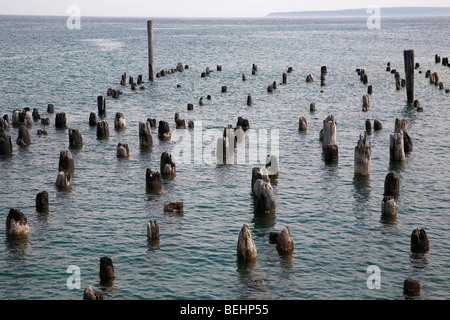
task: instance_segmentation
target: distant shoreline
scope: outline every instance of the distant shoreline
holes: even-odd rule
[[[380,15],[384,17],[450,17],[450,7],[380,7]],[[347,9],[341,10],[319,11],[304,11],[282,12],[275,12],[267,14],[266,17],[270,18],[287,17],[293,18],[298,17],[363,17],[367,17],[374,13],[374,9],[368,8],[364,8],[360,9]]]

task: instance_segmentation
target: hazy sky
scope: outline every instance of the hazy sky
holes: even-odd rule
[[[450,7],[450,0],[343,0],[339,1],[323,0],[307,1],[295,0],[179,0],[52,0],[0,0],[0,14],[46,15],[69,16],[66,9],[73,4],[80,8],[81,16],[108,16],[113,17],[117,16],[136,17],[254,17],[262,17],[271,12],[350,9],[366,8],[372,5],[383,7],[400,7],[404,6],[427,7],[433,6]]]

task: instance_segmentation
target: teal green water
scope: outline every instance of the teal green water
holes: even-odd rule
[[[155,70],[174,68],[179,62],[189,65],[189,70],[158,79],[153,83],[147,82],[147,35],[145,19],[83,18],[80,30],[68,30],[65,17],[0,17],[0,43],[1,92],[0,115],[9,114],[16,108],[30,107],[51,120],[50,127],[36,122],[29,129],[33,145],[24,148],[16,145],[18,128],[7,129],[14,143],[12,157],[0,159],[0,214],[5,220],[10,208],[19,208],[27,217],[31,232],[27,240],[16,244],[0,231],[0,299],[82,299],[85,285],[102,291],[107,299],[403,299],[403,281],[409,276],[421,281],[421,299],[448,299],[450,290],[448,275],[450,269],[449,204],[449,96],[425,79],[426,70],[436,71],[446,87],[450,87],[450,69],[434,62],[434,54],[449,55],[443,31],[449,24],[448,18],[418,19],[381,19],[381,30],[369,30],[364,19],[285,20],[281,19],[154,19]],[[252,132],[279,130],[279,177],[273,182],[277,212],[271,219],[254,216],[250,185],[253,163],[221,165],[178,161],[176,178],[163,181],[163,190],[157,195],[145,191],[145,169],[159,170],[161,152],[176,150],[179,140],[159,141],[153,130],[154,146],[150,152],[139,149],[138,123],[149,118],[168,121],[173,132],[175,111],[184,119],[202,122],[203,148],[216,143],[206,135],[213,129],[222,130],[228,123],[235,125],[239,115],[249,120]],[[66,112],[69,128],[80,129],[85,146],[72,152],[75,162],[73,185],[68,192],[55,188],[60,150],[68,150],[68,131],[55,129],[53,116],[46,113],[47,103],[54,103],[55,112]],[[420,113],[406,103],[405,88],[397,92],[393,75],[385,70],[387,61],[404,75],[403,49],[415,49],[415,60],[421,64],[415,75],[416,97],[425,111]],[[367,119],[382,121],[383,130],[369,136],[372,147],[371,174],[367,180],[353,177],[354,149]],[[389,163],[389,138],[396,118],[408,119],[414,149],[401,166]],[[110,87],[124,91],[121,99],[106,101],[110,139],[98,140],[88,121],[90,112],[97,112],[96,98]],[[397,220],[390,224],[380,221],[384,178],[391,169],[401,177]],[[319,134],[324,119],[332,113],[337,121],[338,165],[324,165]],[[243,270],[236,265],[236,244],[242,224],[249,224],[259,254],[255,265]],[[295,248],[293,254],[283,258],[268,240],[268,234],[289,225]],[[431,250],[422,256],[410,253],[410,234],[416,227],[427,230]],[[99,259],[106,255],[113,260],[116,278],[112,287],[103,287],[98,283]],[[373,87],[369,112],[362,112],[362,95],[368,91],[354,69],[364,68]],[[145,90],[134,92],[118,83],[123,72],[136,78],[143,73]],[[368,289],[366,269],[372,264],[381,268],[381,289]],[[50,212],[42,215],[35,210],[35,195],[43,189],[49,192]],[[67,266],[78,265],[81,272],[81,289],[67,288]],[[158,220],[161,236],[158,244],[148,243],[145,228],[148,220]],[[184,215],[163,212],[163,204],[173,201],[184,201]],[[114,130],[114,113],[123,112],[128,123],[125,131]],[[131,156],[127,159],[116,158],[116,145],[120,142],[129,144]],[[291,66],[287,84],[268,94],[266,88],[274,81],[281,84],[282,74]],[[308,132],[298,132],[298,117],[307,117]],[[320,66],[328,66],[326,86],[320,86]],[[220,64],[223,70],[201,79],[200,75],[208,67],[213,70]],[[197,100],[210,94],[212,99],[200,107]],[[253,62],[259,66],[257,75],[250,75]],[[305,83],[309,72],[317,79],[314,83]],[[265,286],[252,286],[252,280],[264,280]],[[47,129],[48,136],[37,136],[37,129]],[[316,102],[317,111],[310,114],[309,103]],[[247,95],[252,94],[253,106],[246,106]],[[194,104],[194,112],[185,110],[188,103]],[[228,87],[226,95],[221,93],[222,84]],[[242,82],[241,73],[247,74],[247,82]]]

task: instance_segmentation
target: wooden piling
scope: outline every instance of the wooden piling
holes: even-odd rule
[[[424,229],[421,229],[417,228],[412,232],[411,237],[411,251],[415,253],[424,253],[428,251],[429,251],[429,243],[427,235]]]
[[[357,175],[367,176],[370,175],[371,146],[370,142],[365,131],[364,133],[360,135],[357,145],[354,152],[354,174]]]
[[[106,257],[102,257],[100,260],[100,269],[99,273],[100,281],[103,284],[110,285],[115,278],[114,268],[113,263],[111,258]]]
[[[307,121],[305,117],[300,117],[299,120],[299,131],[306,131],[307,129]]]
[[[70,129],[68,130],[69,136],[69,146],[72,148],[78,148],[83,146],[83,141],[82,136],[79,130],[77,129]]]
[[[151,132],[151,122],[147,121],[145,122],[139,122],[139,136],[140,146],[143,147],[151,147],[153,144],[153,140]]]
[[[97,98],[97,102],[98,116],[101,117],[105,117],[106,115],[106,100],[104,96],[100,95]]]
[[[414,66],[415,68],[414,59],[414,50],[404,50],[404,56],[405,74],[406,80],[407,102],[409,103],[413,103],[414,99]]]
[[[11,155],[13,150],[12,140],[10,135],[8,135],[5,131],[1,130],[0,131],[0,155]]]
[[[240,262],[246,262],[253,261],[257,259],[257,250],[253,240],[253,238],[248,225],[244,223],[243,227],[242,227],[238,238],[237,249],[237,260]]]
[[[159,239],[160,235],[159,228],[159,224],[158,226],[157,220],[149,220],[147,224],[147,236],[149,240],[154,240]]]
[[[154,21],[151,20],[147,21],[148,44],[148,58],[149,76],[149,80],[153,82],[154,80],[154,72],[153,49],[153,22]]]
[[[157,191],[161,190],[162,186],[162,182],[161,175],[159,172],[153,171],[149,168],[147,168],[146,173],[146,186],[149,190],[153,191]]]
[[[48,212],[49,207],[48,192],[46,191],[40,191],[36,196],[35,202],[36,208],[37,211],[42,213],[47,212]]]
[[[381,204],[381,216],[383,220],[393,220],[396,218],[397,212],[397,208],[395,200],[393,196],[384,196],[382,201]]]
[[[394,198],[398,196],[399,192],[400,185],[398,176],[396,172],[395,171],[391,171],[386,175],[384,185],[384,196],[393,196]]]

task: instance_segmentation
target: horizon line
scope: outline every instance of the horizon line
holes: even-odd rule
[[[283,14],[306,13],[313,13],[336,12],[348,11],[357,10],[366,10],[372,7],[364,8],[348,8],[344,9],[324,10],[315,10],[283,11],[269,12],[264,15],[260,16],[162,16],[146,17],[142,16],[110,15],[84,15],[81,17],[98,18],[125,18],[148,19],[218,19],[247,19],[270,18],[275,18],[270,16],[272,14]],[[3,14],[3,12],[0,16],[20,16],[27,17],[25,16],[36,17],[67,17],[67,15],[61,14],[52,14],[30,13],[9,13]],[[441,9],[443,8],[450,9],[450,5],[448,6],[406,6],[402,7],[396,6],[391,7],[387,6],[382,6],[378,8],[382,9]]]

